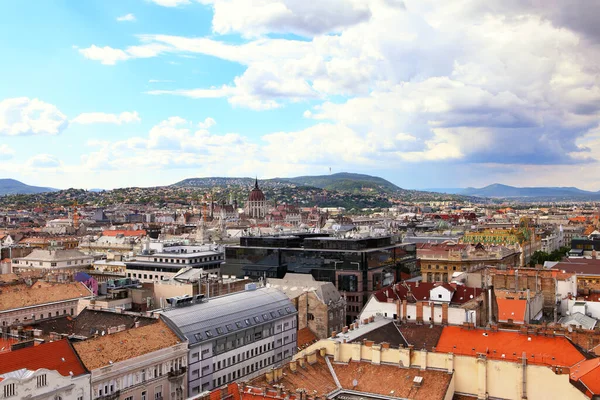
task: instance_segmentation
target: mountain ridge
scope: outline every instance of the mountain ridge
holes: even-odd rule
[[[9,178],[0,179],[0,195],[23,194],[33,194],[58,191],[58,189],[47,187],[31,186],[17,180]]]
[[[581,198],[600,199],[600,192],[588,191],[570,186],[559,186],[521,187],[511,186],[498,183],[495,183],[479,188],[472,187],[460,188],[426,189],[440,193],[456,194],[460,195],[493,198]]]

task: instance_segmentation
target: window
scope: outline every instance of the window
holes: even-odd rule
[[[227,331],[230,332],[233,330],[233,326],[231,324],[227,324],[226,327]]]
[[[270,312],[272,318],[275,319],[276,317],[276,313],[273,311]]]
[[[124,399],[126,400],[133,400],[133,396],[129,396]]]
[[[260,319],[257,315],[256,317],[255,315],[254,320],[256,323],[260,323]]]
[[[242,327],[242,323],[238,321],[238,322],[235,323],[238,329],[239,328],[241,329]]]
[[[249,319],[245,319],[244,321],[246,325],[246,326],[250,326],[250,324],[251,324]]]
[[[438,294],[438,298],[441,299],[442,298],[442,294]]]
[[[6,385],[3,387],[3,394],[5,398],[13,396],[17,395],[16,394],[16,385],[15,383],[11,383]]]
[[[47,385],[47,378],[46,374],[42,374],[44,375],[37,376],[37,387],[43,387]]]
[[[205,331],[205,333],[207,337],[211,337],[213,336],[211,331],[210,330],[206,330],[208,331]]]
[[[307,318],[309,321],[314,320],[314,315],[312,313],[308,313],[307,316]]]
[[[141,400],[147,400],[147,392],[145,391],[144,390],[141,394]]]
[[[155,400],[163,399],[162,398],[162,385],[155,387]]]

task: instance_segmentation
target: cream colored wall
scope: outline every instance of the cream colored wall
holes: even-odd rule
[[[360,343],[340,343],[331,339],[324,339],[312,345],[295,355],[294,360],[325,347],[327,355],[334,356],[335,361],[346,362],[360,358],[365,361],[397,364],[401,362],[403,367],[414,366],[432,368],[454,371],[453,384],[456,392],[480,396],[509,399],[520,399],[523,394],[522,367],[520,363],[498,360],[480,359],[469,356],[457,356],[447,353],[428,352],[406,348],[396,349],[383,349],[378,346],[366,346]],[[528,399],[588,399],[585,395],[570,384],[568,375],[556,375],[548,366],[527,365],[526,388]]]
[[[171,297],[182,296],[187,294],[191,296],[197,293],[198,289],[197,285],[187,284],[175,285],[177,284],[172,284],[154,283],[154,303],[156,308],[159,308],[161,303],[160,304],[161,297],[163,303],[165,307],[167,306],[166,299]]]

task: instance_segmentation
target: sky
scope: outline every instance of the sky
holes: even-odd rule
[[[191,177],[230,176],[286,177],[334,172],[355,172],[381,176],[404,188],[479,187],[498,182],[518,186],[571,186],[600,191],[600,23],[600,2],[585,0],[364,0],[37,0],[1,1],[0,12],[0,178],[15,178],[28,184],[61,188],[105,188],[166,185]]]

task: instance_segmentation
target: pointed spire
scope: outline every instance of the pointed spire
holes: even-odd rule
[[[256,176],[254,189],[259,189],[258,185],[258,181]]]

